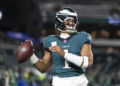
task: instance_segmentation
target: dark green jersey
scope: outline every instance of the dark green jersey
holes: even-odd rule
[[[48,50],[50,49],[48,48],[52,46],[51,45],[53,42],[57,44],[57,46],[60,46],[63,50],[67,50],[70,53],[80,56],[82,54],[80,53],[81,51],[82,46],[86,43],[90,43],[90,38],[91,38],[89,34],[85,32],[78,32],[80,33],[76,33],[72,35],[68,38],[67,39],[63,39],[58,36],[54,35],[48,36],[44,41],[44,48]],[[66,60],[64,58],[59,56],[58,53],[54,52],[51,52],[52,58],[52,64],[53,74],[60,77],[67,77],[76,76],[81,74],[85,72],[84,69],[81,68],[73,64],[74,63],[66,62]]]

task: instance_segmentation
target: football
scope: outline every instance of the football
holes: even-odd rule
[[[21,43],[18,47],[16,54],[17,58],[17,62],[20,63],[22,63],[29,59],[30,57],[33,53],[33,45],[32,41],[28,40],[26,40],[26,41]]]

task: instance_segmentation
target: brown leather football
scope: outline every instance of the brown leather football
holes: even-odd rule
[[[17,59],[18,63],[22,63],[29,59],[30,57],[33,53],[33,46],[32,41],[28,40],[24,41],[26,42],[21,43],[18,47],[16,54],[17,55]]]

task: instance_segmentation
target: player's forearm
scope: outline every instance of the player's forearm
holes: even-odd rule
[[[87,57],[89,57],[88,60],[88,67],[92,67],[93,63],[93,55],[92,54]]]
[[[44,73],[48,70],[49,66],[49,65],[46,64],[42,61],[44,60],[40,60],[38,61],[34,64],[33,64],[35,67],[36,68],[41,72]]]
[[[81,57],[82,56],[87,56],[88,58],[88,67],[90,68],[93,64],[93,55],[91,50],[89,51],[87,51],[83,53],[82,51]]]
[[[41,61],[33,52],[33,54],[30,58],[30,62],[41,72],[43,73],[47,71],[50,64],[48,63],[49,64],[45,63],[42,59]]]
[[[91,49],[91,45],[87,44],[84,44],[81,51],[81,56],[87,56],[88,58],[88,67],[91,67],[93,63],[93,54]]]

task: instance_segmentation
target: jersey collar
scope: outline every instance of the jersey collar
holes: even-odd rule
[[[76,33],[72,33],[74,34],[67,34],[70,35],[66,38],[62,37],[62,39],[60,35],[56,35],[55,37],[63,42],[66,41],[67,41],[73,37]]]

